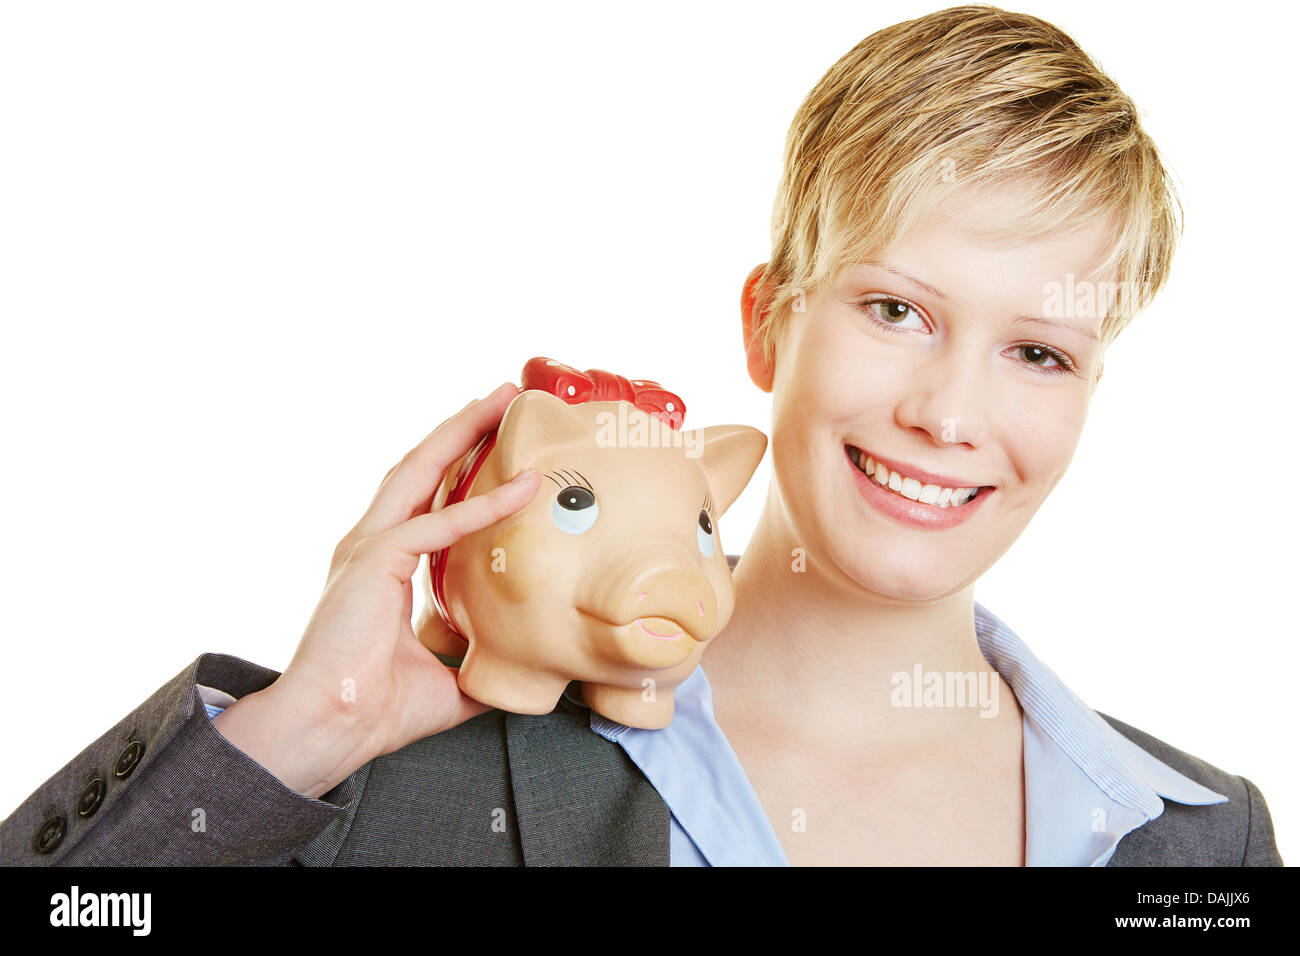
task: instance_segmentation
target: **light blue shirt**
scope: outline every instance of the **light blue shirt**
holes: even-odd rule
[[[1189,805],[1221,804],[1229,799],[1191,780],[1132,743],[1074,695],[1001,620],[975,602],[976,635],[982,655],[1012,689],[1022,709],[1026,811],[1026,866],[1105,866],[1124,835],[1160,816],[1165,798]],[[699,667],[676,689],[674,721],[662,731],[631,728],[590,712],[591,731],[619,744],[656,789],[670,810],[670,861],[672,866],[788,865],[782,846],[740,763],[714,717],[711,690],[703,670]],[[221,711],[210,688],[199,688],[210,718]]]

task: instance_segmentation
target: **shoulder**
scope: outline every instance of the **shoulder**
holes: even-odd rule
[[[1240,789],[1243,778],[1229,773],[1203,760],[1176,748],[1166,742],[1102,712],[1095,712],[1120,733],[1140,748],[1189,778],[1209,788],[1232,798],[1234,790]]]
[[[1111,866],[1279,866],[1283,864],[1276,846],[1271,817],[1261,791],[1248,779],[1228,772],[1106,714],[1097,712],[1110,726],[1142,750],[1192,780],[1229,798],[1226,803],[1192,805],[1165,798],[1163,814],[1122,838],[1111,860]]]

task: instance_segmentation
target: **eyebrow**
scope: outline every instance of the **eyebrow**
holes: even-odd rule
[[[925,289],[932,294],[941,299],[947,299],[946,293],[932,285],[902,271],[887,263],[871,261],[865,261],[861,264],[876,267],[901,277]]]
[[[1093,341],[1099,343],[1099,334],[1094,330],[1087,326],[1036,316],[1029,316],[1021,315],[1012,320],[1017,323],[1034,323],[1048,325],[1073,331],[1080,335]]]
[[[1099,344],[1100,340],[1097,332],[1087,326],[1036,316],[1021,315],[1014,318],[1014,323],[1032,323],[1052,326],[1072,331],[1090,340]],[[905,279],[925,289],[936,297],[947,300],[947,296],[943,291],[932,285],[906,273],[887,263],[872,261],[865,261],[861,264],[878,268]]]

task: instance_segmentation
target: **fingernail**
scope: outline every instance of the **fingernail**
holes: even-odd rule
[[[526,479],[531,475],[535,473],[535,468],[529,467],[512,478],[509,483],[519,483]]]

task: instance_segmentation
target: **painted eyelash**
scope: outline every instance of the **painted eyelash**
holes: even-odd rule
[[[1057,361],[1058,366],[1054,368],[1045,368],[1029,362],[1022,363],[1038,374],[1047,375],[1072,374],[1076,372],[1076,367],[1069,357],[1055,348],[1035,342],[1017,344],[1016,349],[1029,347],[1041,350]],[[857,304],[858,308],[868,316],[876,326],[893,334],[907,334],[907,330],[902,330],[884,321],[870,307],[883,303],[896,303],[904,305],[917,314],[923,312],[920,308],[906,299],[895,297],[883,297],[865,300]]]
[[[561,490],[572,485],[582,485],[594,494],[594,488],[588,480],[579,472],[560,469],[553,472],[546,473],[546,477],[550,478]],[[707,488],[702,507],[712,518],[714,514],[714,502],[710,492]],[[563,483],[558,478],[564,478]]]
[[[585,487],[594,494],[594,488],[587,479],[575,470],[572,472],[562,469],[546,473],[546,477],[550,478],[561,490],[570,486],[577,485]],[[558,478],[564,478],[563,484]]]

